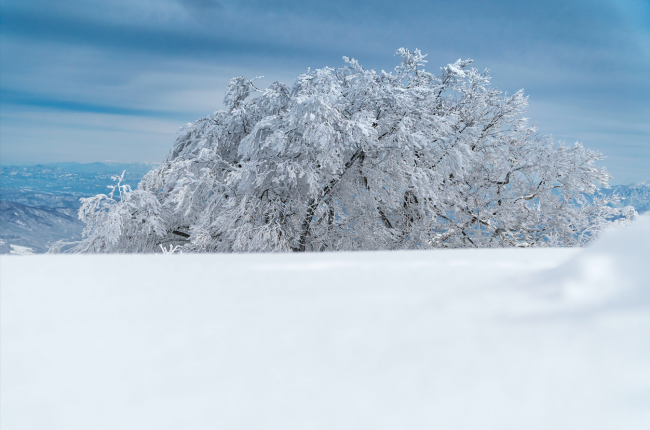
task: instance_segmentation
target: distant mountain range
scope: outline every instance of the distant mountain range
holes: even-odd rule
[[[113,184],[111,177],[126,171],[124,183],[136,187],[143,175],[157,165],[137,163],[130,164],[110,162],[85,164],[70,162],[68,163],[54,163],[31,166],[0,166],[0,254],[7,253],[21,254],[46,252],[57,240],[70,241],[80,239],[84,224],[77,219],[77,212],[80,206],[80,198],[108,192],[107,185]],[[601,189],[602,194],[609,196],[615,193],[624,199],[617,206],[633,206],[640,213],[650,212],[650,181],[628,185],[620,185],[607,189]]]
[[[37,165],[36,167],[40,166],[46,168],[66,170],[71,173],[117,173],[121,174],[122,171],[145,174],[153,168],[157,166],[160,163],[128,163],[110,162],[105,162],[82,163],[74,162],[62,162]]]
[[[616,207],[633,206],[637,211],[640,214],[650,211],[650,182],[642,182],[628,185],[621,185],[613,186],[608,189],[601,189],[601,193],[607,196],[615,194],[623,198]]]
[[[136,163],[131,164],[117,163],[90,163],[86,164],[74,163],[52,163],[33,166],[0,166],[0,189],[26,190],[53,193],[61,193],[82,196],[88,196],[106,192],[107,186],[114,183],[110,176],[118,175],[125,171],[124,183],[136,187],[143,175],[156,165]]]

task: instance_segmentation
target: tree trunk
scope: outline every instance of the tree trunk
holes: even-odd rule
[[[291,249],[295,252],[305,252],[306,242],[310,226],[315,212],[320,202],[330,194],[334,188],[354,163],[363,155],[363,151],[360,149],[356,152],[355,152],[345,165],[342,173],[337,177],[331,180],[328,185],[324,188],[321,196],[319,196],[318,200],[313,196],[309,201],[305,215],[301,224],[300,234],[297,246]]]

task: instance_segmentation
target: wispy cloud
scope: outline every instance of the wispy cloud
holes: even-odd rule
[[[540,2],[461,0],[455,1],[389,0],[328,1],[262,0],[68,0],[62,3],[43,0],[4,0],[0,17],[2,127],[17,131],[11,113],[27,107],[44,110],[98,114],[110,129],[112,121],[122,121],[124,117],[184,122],[218,109],[229,78],[240,74],[267,76],[264,82],[283,81],[288,83],[307,67],[340,66],[342,54],[358,58],[366,67],[390,70],[395,65],[394,50],[402,45],[429,53],[429,71],[460,58],[474,57],[476,67],[492,69],[494,85],[511,93],[523,87],[531,97],[531,115],[544,132],[560,136],[577,136],[588,145],[607,153],[624,155],[609,158],[606,165],[624,180],[650,179],[650,166],[646,172],[625,176],[627,160],[634,155],[650,158],[644,151],[625,150],[612,136],[629,132],[630,124],[649,122],[650,72],[650,4],[643,0],[548,0]],[[34,138],[29,145],[21,144],[4,132],[0,155],[6,160],[9,153],[42,162],[43,148],[70,146],[70,134],[44,133],[42,142]],[[87,143],[83,148],[85,158],[107,159],[107,145]],[[634,147],[650,147],[650,134],[639,128]],[[126,135],[122,139],[132,139],[133,145],[145,145],[140,134]],[[605,131],[601,126],[606,119],[612,126]]]
[[[27,106],[57,110],[79,112],[97,113],[115,115],[178,119],[183,116],[183,112],[175,112],[159,110],[129,109],[121,107],[89,103],[58,99],[46,98],[42,96],[19,91],[3,90],[0,93],[0,98],[5,106],[12,105]]]

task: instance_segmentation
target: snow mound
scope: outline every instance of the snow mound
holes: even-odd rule
[[[631,305],[649,305],[650,298],[650,215],[644,215],[630,225],[614,227],[604,232],[601,237],[571,260],[541,278],[542,284],[560,296],[566,304],[579,305],[603,305],[612,306]]]

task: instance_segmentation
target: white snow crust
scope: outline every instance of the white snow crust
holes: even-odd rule
[[[9,245],[11,249],[10,254],[21,255],[29,255],[33,254],[33,250],[32,248],[16,245],[11,244]]]
[[[650,218],[643,217],[630,226],[607,232],[588,249],[528,249],[409,251],[312,254],[184,255],[44,255],[1,257],[1,426],[4,430],[207,429],[649,429],[650,418]]]

